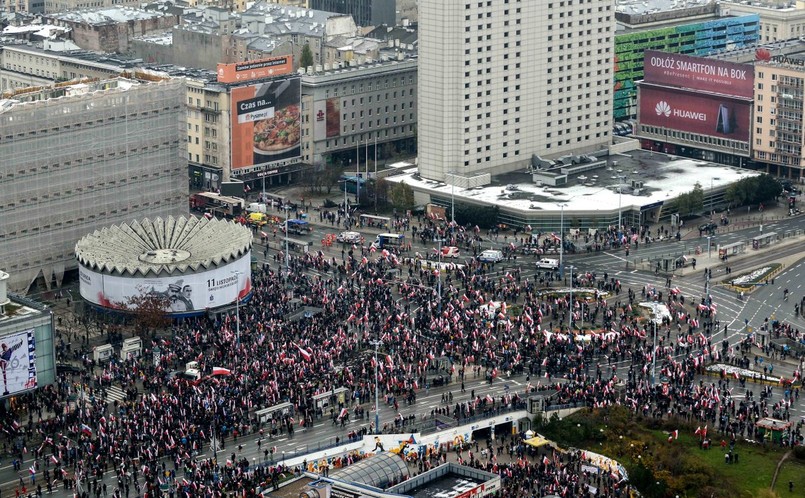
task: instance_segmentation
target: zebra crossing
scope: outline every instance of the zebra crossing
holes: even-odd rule
[[[113,385],[106,388],[105,401],[108,403],[113,403],[115,400],[121,403],[127,399],[126,393],[125,393],[122,388],[116,385]]]

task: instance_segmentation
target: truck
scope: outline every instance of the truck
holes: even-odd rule
[[[303,220],[295,219],[291,219],[283,222],[281,226],[282,231],[291,234],[304,235],[312,233],[312,228],[309,222]]]
[[[402,247],[405,243],[405,236],[402,234],[386,233],[382,233],[377,236],[375,242],[373,242],[372,247],[382,249],[388,247]]]

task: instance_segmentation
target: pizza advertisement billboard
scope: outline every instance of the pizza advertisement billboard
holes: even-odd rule
[[[269,58],[225,64],[220,62],[217,66],[217,81],[221,83],[234,83],[252,81],[265,78],[285,75],[293,72],[293,58],[289,55],[287,56],[273,57]]]
[[[658,87],[642,84],[640,88],[639,99],[639,122],[643,125],[659,126],[667,129],[748,142],[750,137],[751,101],[681,90]]]
[[[268,166],[276,166],[298,162],[301,155],[301,79],[298,77],[279,79],[257,84],[231,88],[231,166],[233,170],[258,170]]]
[[[644,56],[644,83],[650,83],[678,87],[746,98],[753,98],[754,92],[754,69],[752,65],[684,55],[647,50]]]

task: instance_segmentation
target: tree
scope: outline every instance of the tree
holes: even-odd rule
[[[399,182],[390,189],[389,195],[392,205],[399,210],[406,210],[411,209],[414,205],[414,193],[412,188],[404,182]]]
[[[307,42],[303,47],[301,52],[300,61],[300,67],[306,68],[313,65],[314,62],[312,50]]]
[[[166,310],[170,309],[170,299],[167,294],[152,292],[147,292],[128,298],[126,302],[119,304],[121,308],[131,313],[137,328],[143,332],[148,332],[158,330],[167,327],[171,322]]]

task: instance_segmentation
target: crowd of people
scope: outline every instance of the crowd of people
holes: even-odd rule
[[[649,417],[680,416],[713,428],[726,436],[755,438],[754,421],[763,416],[786,416],[793,397],[767,389],[758,395],[733,396],[733,379],[697,380],[710,362],[734,363],[746,359],[746,350],[712,343],[718,329],[717,308],[709,296],[686,299],[677,288],[626,288],[608,274],[582,273],[573,276],[573,286],[589,289],[571,296],[554,273],[546,272],[526,279],[517,268],[474,261],[444,270],[440,295],[435,285],[436,273],[403,254],[353,247],[340,259],[315,252],[278,259],[253,271],[251,300],[241,306],[239,334],[234,315],[188,319],[175,324],[170,333],[152,339],[162,352],[155,366],[149,351],[142,359],[96,366],[86,357],[87,373],[65,376],[30,397],[27,424],[6,420],[8,437],[23,435],[27,446],[6,449],[31,462],[33,480],[49,489],[60,483],[82,496],[158,496],[161,488],[178,496],[256,495],[294,470],[275,462],[270,437],[311,428],[316,420],[327,419],[344,426],[344,439],[375,432],[397,432],[403,424],[418,425],[401,415],[375,429],[371,415],[377,367],[380,395],[397,409],[399,399],[414,403],[417,394],[438,382],[453,382],[447,406],[438,413],[461,420],[483,412],[521,407],[524,396],[535,391],[549,394],[546,404],[574,403],[596,408],[620,404]],[[466,463],[501,474],[515,491],[506,496],[526,496],[528,491],[586,497],[579,459],[505,465],[475,457]],[[527,385],[522,392],[483,397],[465,389],[465,383],[479,377],[491,383],[515,374],[526,375]],[[478,236],[474,229],[455,229],[429,219],[418,233],[451,238],[470,247]],[[260,431],[266,465],[255,466],[239,456],[237,438]],[[652,321],[637,309],[642,300],[665,306],[668,312]],[[122,385],[127,399],[107,404],[103,393],[111,384]],[[347,397],[324,405],[315,400],[339,388],[347,388]],[[260,422],[254,412],[289,402],[291,406]],[[178,374],[192,361],[205,376],[197,382]],[[599,475],[596,488],[611,496],[618,484]],[[197,457],[214,443],[218,459]],[[110,487],[103,483],[103,473],[112,470],[117,478]],[[360,430],[348,423],[350,414],[361,421]],[[374,354],[373,340],[380,340],[378,363]],[[301,305],[318,311],[297,314]],[[225,374],[208,375],[218,366]]]

